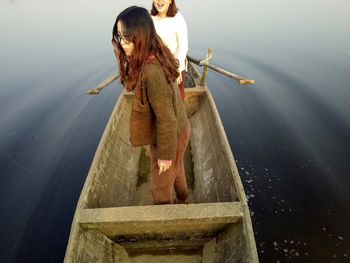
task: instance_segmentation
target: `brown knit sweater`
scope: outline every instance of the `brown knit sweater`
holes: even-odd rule
[[[166,160],[174,160],[176,156],[177,146],[177,139],[188,123],[189,123],[186,112],[185,107],[180,95],[178,86],[174,83],[168,83],[164,71],[157,60],[153,59],[146,64],[143,69],[144,70],[145,78],[144,88],[146,88],[147,97],[150,104],[155,121],[154,123],[155,127],[153,127],[155,131],[154,142],[157,146],[157,154],[159,159]],[[142,93],[140,92],[135,92],[135,99],[141,101],[141,98],[137,95]]]

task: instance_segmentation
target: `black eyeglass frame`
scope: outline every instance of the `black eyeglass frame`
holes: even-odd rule
[[[127,45],[131,43],[133,41],[128,40],[125,36],[122,36],[122,35],[118,33],[117,35],[113,35],[115,36],[113,37],[116,42],[120,44],[122,44],[122,42]]]

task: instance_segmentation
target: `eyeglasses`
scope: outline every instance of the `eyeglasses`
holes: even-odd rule
[[[132,41],[128,40],[125,36],[122,36],[122,35],[118,33],[117,35],[114,35],[114,40],[119,43],[122,44],[122,43],[126,45],[130,44]]]

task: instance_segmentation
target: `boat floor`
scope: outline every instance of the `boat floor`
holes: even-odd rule
[[[158,262],[167,263],[195,263],[202,262],[202,255],[200,250],[200,253],[192,254],[194,255],[188,254],[177,254],[171,255],[167,254],[163,255],[155,254],[144,255],[134,256],[130,255],[129,260],[130,263],[143,263],[141,262],[154,263]]]

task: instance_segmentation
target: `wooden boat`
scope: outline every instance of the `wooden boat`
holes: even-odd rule
[[[65,257],[64,263],[91,262],[111,263],[116,262],[258,262],[258,258],[247,201],[237,168],[216,107],[209,89],[205,86],[198,86],[186,89],[186,98],[185,103],[192,127],[190,144],[185,155],[186,172],[190,193],[189,204],[177,204],[156,206],[151,204],[149,151],[147,147],[133,148],[129,141],[129,121],[133,95],[125,93],[120,96],[103,134],[77,205]],[[189,75],[198,76],[198,72],[192,67]]]

